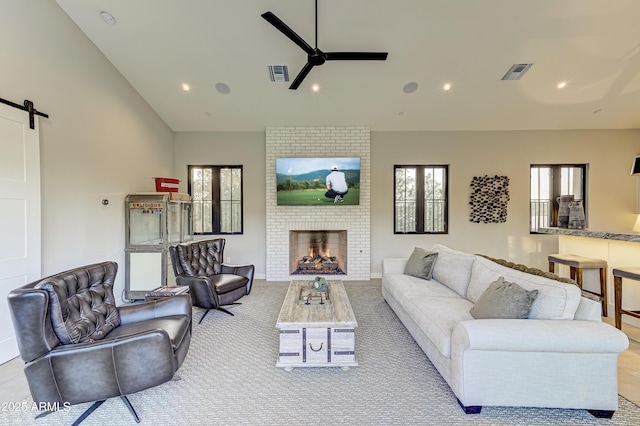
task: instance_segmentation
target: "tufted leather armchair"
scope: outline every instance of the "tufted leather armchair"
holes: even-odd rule
[[[80,422],[109,398],[120,396],[137,421],[140,421],[127,395],[170,381],[184,360],[191,340],[191,303],[188,294],[140,304],[116,306],[112,289],[117,271],[116,262],[104,262],[74,269],[51,276],[11,291],[8,300],[20,354],[25,363],[24,370],[34,402],[50,407],[62,407],[87,402],[96,401],[75,423]]]
[[[223,265],[223,253],[226,239],[220,238],[217,239],[205,240],[169,247],[171,260],[178,285],[188,285],[194,306],[207,309],[199,321],[200,324],[211,309],[219,310],[233,316],[231,312],[222,307],[226,305],[240,304],[235,302],[242,297],[250,293],[254,274],[254,265]]]

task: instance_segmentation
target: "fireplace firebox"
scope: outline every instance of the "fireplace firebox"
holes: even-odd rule
[[[311,231],[307,230],[293,230],[289,231],[290,269],[292,275],[300,274],[315,275],[339,275],[347,273],[347,230],[325,230],[319,231],[315,230]]]

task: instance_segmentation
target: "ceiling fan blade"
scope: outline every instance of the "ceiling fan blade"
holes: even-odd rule
[[[324,54],[326,55],[325,60],[386,60],[387,58],[388,52],[328,52]]]
[[[264,19],[270,23],[277,29],[294,42],[308,54],[313,54],[313,48],[281,20],[275,15],[269,11],[261,15]]]
[[[311,63],[306,63],[306,64],[299,73],[293,82],[288,89],[295,90],[298,88],[305,78],[307,76],[314,66],[315,65],[309,64]]]

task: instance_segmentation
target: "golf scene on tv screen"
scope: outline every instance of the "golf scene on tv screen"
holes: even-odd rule
[[[276,158],[277,205],[358,205],[360,189],[360,158]]]

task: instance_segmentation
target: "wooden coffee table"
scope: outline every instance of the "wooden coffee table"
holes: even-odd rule
[[[355,330],[357,322],[342,282],[338,280],[328,281],[328,300],[321,304],[317,302],[305,304],[304,300],[300,300],[301,291],[310,285],[310,280],[294,280],[290,284],[275,326],[279,331],[279,354],[276,367],[283,367],[286,371],[290,371],[295,367],[340,367],[345,370],[358,365],[355,352]]]

